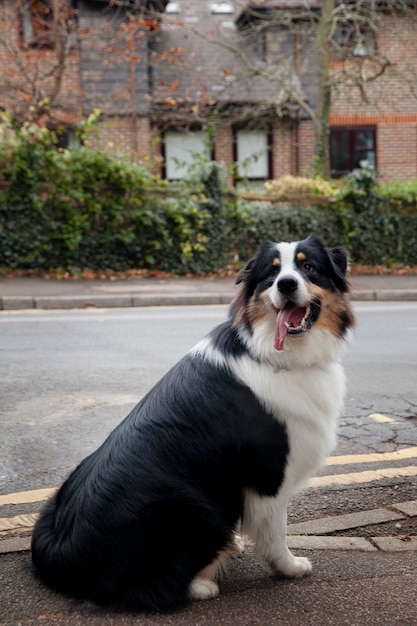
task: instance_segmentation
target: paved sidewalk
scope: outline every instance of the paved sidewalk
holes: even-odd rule
[[[235,559],[220,581],[220,597],[206,602],[197,602],[176,612],[165,614],[118,613],[112,614],[53,592],[42,585],[32,576],[30,570],[29,537],[8,539],[7,535],[0,540],[0,626],[22,626],[38,624],[110,626],[127,625],[150,626],[301,626],[358,626],[365,623],[374,626],[417,626],[417,604],[415,600],[415,586],[417,578],[417,537],[406,536],[365,538],[312,535],[290,535],[287,541],[296,554],[308,556],[313,561],[313,574],[304,579],[284,579],[272,575],[270,570],[254,555],[252,546],[247,544],[243,558]],[[359,513],[330,517],[290,526],[289,532],[313,532],[326,533],[404,519],[417,516],[417,500]]]
[[[64,280],[32,278],[0,278],[0,310],[39,309],[49,309],[128,307],[177,305],[228,304],[236,292],[236,287],[233,279],[216,278],[212,279],[182,278],[159,279],[151,278],[115,280]],[[380,276],[376,275],[355,276],[351,276],[352,300],[379,301],[399,300],[404,301],[417,301],[417,275]]]

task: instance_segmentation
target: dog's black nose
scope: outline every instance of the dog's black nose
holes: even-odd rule
[[[296,279],[289,277],[284,277],[278,281],[278,290],[282,293],[287,295],[292,293],[297,290],[298,286],[298,283]]]

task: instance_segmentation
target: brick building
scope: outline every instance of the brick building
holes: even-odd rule
[[[305,22],[321,10],[320,2],[311,2],[306,17],[305,4],[296,0],[272,0],[212,2],[208,0],[135,0],[127,1],[83,0],[68,2],[60,26],[55,19],[63,0],[0,0],[0,60],[5,70],[0,78],[0,107],[13,109],[17,117],[26,118],[31,107],[40,122],[67,128],[66,140],[71,141],[72,129],[96,107],[103,113],[93,145],[110,152],[121,152],[173,180],[182,176],[194,153],[208,150],[213,158],[235,166],[237,175],[254,181],[309,171],[314,153],[314,126],[307,107],[314,112],[319,95],[317,50],[305,29]],[[339,176],[351,170],[364,160],[377,168],[385,180],[417,178],[417,72],[413,63],[417,55],[416,24],[417,13],[412,7],[405,13],[388,10],[386,1],[379,11],[377,28],[372,21],[359,29],[357,20],[340,19],[330,56],[330,78],[332,85],[329,139],[332,175]],[[203,129],[210,119],[215,131],[209,146]],[[290,89],[284,88],[283,73],[291,74]],[[65,36],[58,47],[55,33],[64,31]],[[338,6],[359,7],[360,1]],[[365,76],[369,79],[365,90],[360,80]]]

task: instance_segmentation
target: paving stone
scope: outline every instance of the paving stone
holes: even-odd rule
[[[0,540],[0,554],[4,554],[17,552],[26,551],[30,550],[31,539],[29,536],[24,538],[15,538]]]
[[[332,537],[310,536],[301,535],[299,536],[287,536],[287,544],[290,549],[301,549],[324,550],[356,550],[368,552],[373,552],[378,551],[376,547],[366,539],[361,537]]]
[[[406,514],[408,516],[413,517],[417,516],[417,500],[412,500],[414,501],[411,501],[400,503],[393,504],[392,507],[396,510]]]
[[[288,534],[297,534],[320,535],[336,531],[376,524],[405,519],[405,515],[383,508],[355,513],[329,517],[288,525]]]
[[[417,550],[417,536],[409,536],[405,535],[406,539],[401,539],[398,537],[377,537],[370,539],[381,551],[388,552],[413,551]]]

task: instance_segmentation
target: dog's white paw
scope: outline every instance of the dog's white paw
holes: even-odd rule
[[[206,600],[214,598],[219,595],[219,588],[217,584],[213,581],[207,578],[197,577],[192,580],[189,589],[189,596],[191,600]]]
[[[245,543],[244,539],[241,535],[236,533],[234,536],[233,541],[231,545],[230,552],[232,557],[240,557],[244,554],[245,550]]]
[[[276,571],[282,574],[287,577],[294,578],[300,578],[306,576],[310,574],[312,570],[312,565],[308,558],[302,557],[297,557],[291,554],[289,559],[284,562],[279,562],[275,567]]]

